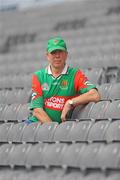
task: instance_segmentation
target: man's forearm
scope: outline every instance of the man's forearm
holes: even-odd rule
[[[35,110],[34,108],[33,115],[34,116],[42,123],[49,122],[53,121],[51,119],[47,114],[42,108],[37,108]]]
[[[86,104],[90,102],[98,102],[100,100],[100,96],[99,92],[96,91],[98,90],[93,89],[91,90],[90,91],[79,96],[72,99],[74,103],[75,106],[80,104],[83,105],[81,104]]]

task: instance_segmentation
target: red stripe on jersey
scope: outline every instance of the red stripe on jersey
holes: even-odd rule
[[[35,99],[41,96],[42,96],[42,89],[39,81],[36,75],[33,75],[32,78],[32,92],[37,94],[35,95],[34,99]]]
[[[81,90],[80,89],[85,88],[88,86],[84,83],[87,81],[88,81],[88,80],[84,73],[79,70],[78,70],[75,75],[74,82],[75,91],[77,92]]]

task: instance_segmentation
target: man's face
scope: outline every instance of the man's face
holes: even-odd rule
[[[59,69],[64,68],[65,63],[67,59],[68,53],[65,51],[60,50],[57,50],[53,51],[51,53],[47,53],[47,58],[51,66],[58,69],[61,68]]]

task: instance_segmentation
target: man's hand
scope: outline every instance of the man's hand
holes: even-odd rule
[[[63,109],[61,115],[61,119],[63,123],[66,119],[66,116],[68,112],[72,109],[72,107],[69,103],[69,100],[67,101],[66,102]]]

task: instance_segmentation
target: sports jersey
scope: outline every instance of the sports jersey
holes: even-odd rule
[[[91,89],[97,88],[91,83],[90,83],[84,73],[80,70],[76,68],[69,67],[65,65],[64,69],[60,76],[56,78],[53,76],[49,66],[40,70],[35,72],[32,77],[32,97],[30,105],[30,109],[32,110],[36,108],[43,108],[44,110],[52,120],[53,121],[55,121],[59,123],[61,122],[61,113],[63,109],[64,105],[67,100],[75,97],[87,92]],[[39,120],[38,119],[32,115],[29,118],[30,120],[35,122]]]

